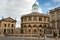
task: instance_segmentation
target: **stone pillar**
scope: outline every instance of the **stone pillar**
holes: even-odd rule
[[[6,33],[7,35],[8,31],[6,28]]]
[[[37,21],[39,21],[39,17],[37,17]]]
[[[33,25],[31,28],[31,39],[32,37],[32,29]]]
[[[33,18],[32,16],[32,20],[33,22]]]
[[[37,28],[38,32],[38,40],[40,40],[40,38],[39,27]]]
[[[10,35],[12,31],[10,28]]]
[[[46,18],[46,22],[48,22],[48,18]]]
[[[24,38],[25,36],[25,28],[23,29],[24,31]]]
[[[23,17],[23,21],[24,23],[24,19]]]
[[[44,17],[42,17],[42,21],[44,21]]]
[[[27,19],[27,23],[28,21],[28,17],[26,17]]]

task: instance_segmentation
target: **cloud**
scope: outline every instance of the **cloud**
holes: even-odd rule
[[[11,16],[12,18],[16,18],[17,22],[18,25],[19,23],[19,25],[16,26],[19,26],[20,25],[21,22],[20,21],[21,16],[25,14],[29,14],[31,12],[32,6],[35,1],[36,0],[0,0],[0,16],[8,17]],[[41,8],[40,11],[41,13]]]
[[[55,3],[60,2],[60,0],[51,0]]]
[[[50,2],[48,2],[44,5],[49,6],[50,4]]]

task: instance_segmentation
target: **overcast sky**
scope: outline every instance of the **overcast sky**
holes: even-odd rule
[[[32,6],[33,4],[36,0],[0,0],[0,19],[3,17],[1,16],[5,17],[9,17],[9,16],[15,19],[16,17],[17,23],[17,27],[20,27],[20,22],[21,24],[20,19],[22,15],[31,13]],[[38,2],[40,11],[38,12],[46,13],[50,10],[56,7],[59,7],[60,5],[60,0],[37,0]]]

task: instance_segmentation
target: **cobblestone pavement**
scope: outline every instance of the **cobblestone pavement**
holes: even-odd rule
[[[0,37],[0,40],[39,40],[36,38],[29,38],[17,37]],[[44,39],[47,40],[55,40],[52,38],[46,38],[48,39]],[[43,38],[42,40],[44,40]],[[59,39],[58,38],[58,40],[59,40]]]

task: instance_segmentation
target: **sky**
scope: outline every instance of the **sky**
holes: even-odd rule
[[[49,10],[53,9],[57,7],[60,7],[60,0],[5,0],[0,0],[0,20],[3,16],[4,18],[8,17],[12,17],[12,18],[17,20],[16,26],[19,27],[20,27],[21,21],[21,19],[20,19],[22,15],[28,14],[31,13],[32,9],[32,5],[36,2],[34,1],[38,1],[37,2],[39,6],[39,10],[40,8],[39,12],[42,13],[46,14],[50,11]]]

